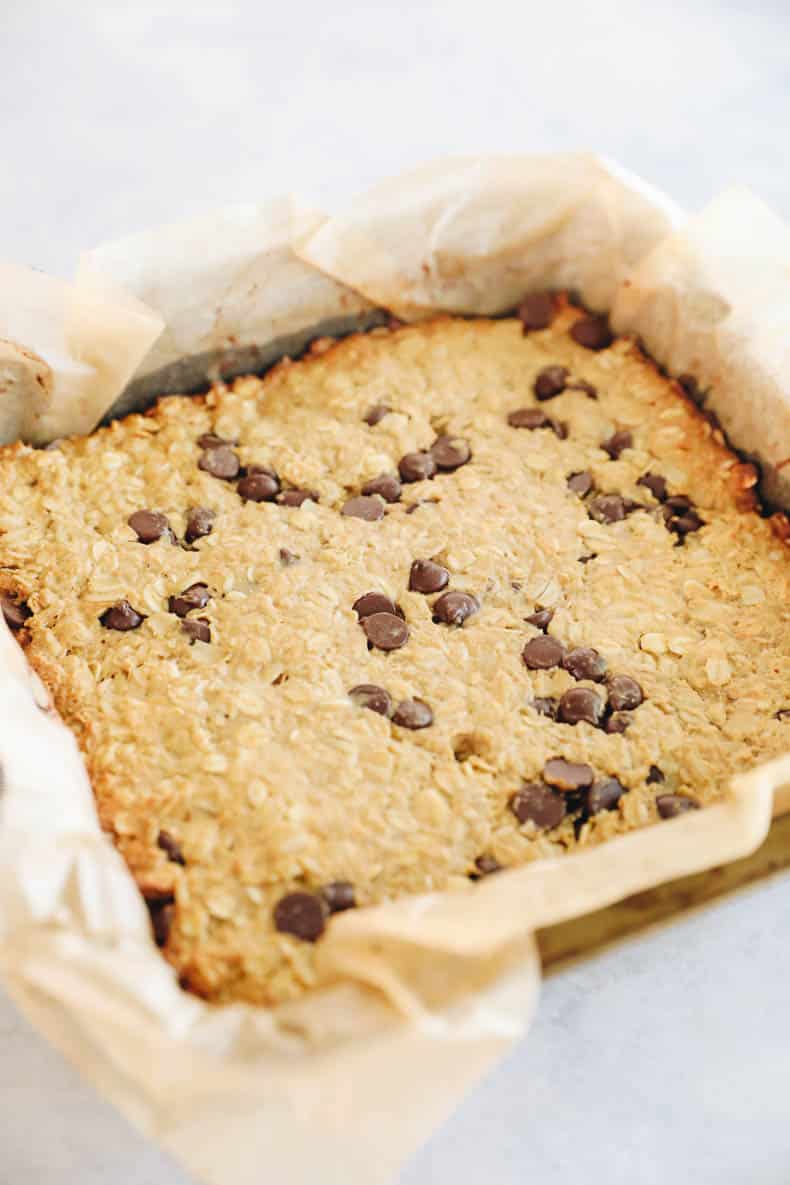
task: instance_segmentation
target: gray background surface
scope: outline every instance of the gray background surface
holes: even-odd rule
[[[222,204],[294,189],[329,204],[386,174],[438,154],[590,148],[611,154],[694,209],[732,181],[747,181],[783,214],[790,215],[790,173],[785,156],[790,120],[790,13],[784,1],[666,3],[566,0],[561,4],[519,2],[350,2],[102,4],[0,0],[0,257],[69,275],[80,249],[118,235]],[[790,980],[790,879],[786,876],[609,952],[548,981],[533,1034],[472,1096],[405,1172],[402,1185],[442,1182],[495,1185],[787,1185],[790,1180],[790,1047],[787,985]],[[142,1140],[36,1037],[0,997],[0,1185],[187,1185],[178,1169]]]

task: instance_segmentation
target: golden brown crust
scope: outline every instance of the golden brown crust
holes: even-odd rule
[[[733,770],[779,752],[787,744],[780,663],[787,658],[788,557],[781,524],[754,514],[756,473],[730,453],[720,431],[628,340],[596,353],[577,344],[568,332],[580,313],[561,301],[552,329],[524,335],[519,321],[448,318],[315,343],[307,357],[197,397],[165,397],[153,409],[43,453],[18,444],[0,451],[0,591],[30,602],[34,615],[18,637],[83,749],[101,817],[149,899],[176,902],[166,953],[188,986],[211,999],[277,1002],[315,983],[313,946],[274,931],[271,909],[286,891],[352,880],[360,903],[467,883],[481,854],[508,865],[585,846],[657,819],[656,791],[715,801]],[[623,735],[539,715],[532,701],[599,685],[561,669],[527,670],[520,651],[540,630],[525,620],[540,606],[555,610],[548,632],[569,647],[595,647],[614,673],[636,678],[646,694]],[[591,764],[599,781],[616,776],[627,790],[615,808],[584,818],[573,811],[553,830],[519,823],[507,803],[524,781],[538,780],[548,757]],[[365,522],[338,513],[349,496],[444,431],[470,440],[472,462],[405,490],[379,522]],[[235,485],[199,470],[197,438],[206,431],[237,440],[242,465],[273,467],[286,485],[314,489],[320,500],[296,508],[242,502]],[[461,629],[434,622],[435,598],[408,589],[410,564],[416,558],[436,559],[450,571],[450,588],[475,594],[482,607]],[[411,629],[407,646],[389,653],[368,649],[352,604],[371,589],[398,601]],[[143,507],[163,512],[181,541],[188,508],[199,504],[217,511],[215,530],[186,549],[165,538],[144,546],[126,522]],[[347,691],[359,682],[384,685],[396,700],[419,698],[433,707],[434,725],[413,732],[350,702]],[[688,495],[705,524],[678,547],[655,498],[638,481],[647,471],[664,475],[671,495]],[[621,521],[599,522],[566,484],[568,474],[589,469],[598,492],[618,494],[642,505]],[[209,586],[209,643],[189,643],[167,601],[197,581]],[[532,382],[549,365],[566,366],[572,378],[596,385],[598,398],[571,388],[538,405]],[[511,428],[506,417],[519,407],[535,407],[568,426],[568,434]],[[124,597],[146,618],[128,634],[103,629],[98,617]],[[628,430],[633,444],[613,459],[599,446],[615,432]],[[394,409],[372,428],[362,418],[375,402]],[[158,843],[162,829],[176,840],[183,864]],[[298,563],[281,563],[281,548],[300,556]],[[649,780],[651,765],[662,769],[664,784]]]

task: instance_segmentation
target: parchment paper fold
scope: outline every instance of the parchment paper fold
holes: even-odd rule
[[[777,505],[790,506],[790,229],[748,190],[737,188],[726,191],[699,215],[659,242],[640,262],[616,296],[612,320],[618,332],[639,335],[651,353],[675,375],[691,373],[732,441],[762,465],[762,494]]]
[[[0,620],[0,974],[24,1013],[129,1117],[210,1185],[250,1185],[271,1178],[297,1185],[383,1185],[485,1069],[527,1031],[536,1003],[540,972],[533,931],[654,885],[747,854],[767,833],[776,788],[790,781],[790,758],[735,775],[724,803],[568,857],[502,873],[474,887],[337,916],[319,950],[328,986],[272,1012],[241,1005],[215,1009],[183,993],[152,943],[145,907],[122,861],[97,824],[90,787],[75,741],[52,711],[45,691]],[[781,440],[789,408],[785,310],[790,306],[790,278],[782,268],[788,233],[746,193],[730,194],[685,228],[670,234],[671,204],[646,197],[643,184],[589,156],[440,161],[380,186],[331,219],[288,199],[226,210],[189,224],[145,233],[87,254],[73,286],[19,269],[0,268],[0,439],[43,441],[64,433],[89,431],[107,411],[143,406],[159,391],[192,389],[213,378],[263,366],[318,334],[372,324],[390,312],[413,319],[438,311],[501,313],[530,288],[571,287],[594,309],[612,309],[617,327],[639,333],[672,371],[695,369],[735,441],[761,458],[772,494],[784,496]],[[754,264],[745,234],[729,249],[745,211],[760,227],[760,262]]]

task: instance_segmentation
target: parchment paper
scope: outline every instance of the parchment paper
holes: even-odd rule
[[[155,312],[102,276],[86,277],[74,285],[32,270],[0,263],[0,444],[20,438],[41,445],[61,435],[90,432],[164,329],[164,322]]]
[[[306,268],[293,252],[292,242],[313,232],[325,219],[290,196],[255,205],[237,205],[179,224],[158,228],[98,248],[81,257],[76,285],[110,282],[132,293],[161,316],[164,330],[111,410],[115,416],[144,407],[160,394],[190,392],[218,379],[258,371],[285,354],[297,354],[317,334],[340,334],[384,319],[364,297],[313,268]]]
[[[609,309],[620,284],[636,262],[668,231],[668,219],[655,205],[617,180],[594,156],[569,156],[462,158],[435,161],[398,178],[381,183],[304,237],[301,257],[407,321],[441,311],[492,315],[512,308],[526,291],[542,287],[575,290],[592,309]]]
[[[724,803],[614,840],[602,847],[504,872],[473,887],[336,916],[318,950],[330,986],[271,1011],[240,1005],[215,1009],[183,993],[152,942],[145,908],[125,865],[97,823],[90,786],[74,740],[49,707],[48,696],[0,619],[0,974],[23,1011],[128,1116],[210,1185],[248,1185],[272,1178],[294,1185],[383,1185],[491,1063],[526,1032],[536,1003],[539,973],[533,930],[598,908],[663,881],[742,856],[759,845],[769,825],[775,789],[790,780],[790,758],[736,774]],[[625,187],[591,157],[441,162],[378,188],[340,219],[325,219],[287,201],[229,211],[185,228],[165,228],[92,253],[83,260],[74,292],[42,285],[38,312],[32,295],[26,332],[13,335],[15,353],[0,395],[4,433],[34,438],[91,427],[110,408],[144,404],[164,380],[196,385],[253,357],[264,363],[283,342],[303,343],[319,326],[365,324],[380,304],[412,318],[440,309],[499,312],[530,287],[568,286],[595,307],[627,308],[619,287],[638,276],[642,310],[652,306],[639,261],[659,259],[668,220],[633,187]],[[92,354],[54,351],[67,337],[67,307],[89,308],[97,292],[128,292],[116,307],[119,354],[103,354],[116,373],[98,400],[90,373],[76,371]],[[42,363],[59,379],[50,385],[46,418],[34,412],[30,394]],[[104,309],[96,317],[97,343],[106,342]],[[0,312],[11,301],[0,271]],[[631,323],[641,331],[651,322],[636,310]],[[82,320],[86,350],[94,339]],[[151,348],[160,317],[165,330]],[[757,358],[763,342],[747,343]]]
[[[757,198],[745,189],[730,189],[672,235],[662,240],[640,263],[617,294],[612,319],[617,332],[636,334],[673,374],[693,373],[731,440],[758,460],[763,471],[762,494],[778,505],[790,506],[790,229]]]

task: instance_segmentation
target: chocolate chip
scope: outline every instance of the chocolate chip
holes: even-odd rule
[[[614,340],[605,317],[587,316],[576,320],[569,333],[575,342],[588,349],[598,351],[608,347]]]
[[[589,680],[595,682],[602,682],[607,668],[606,660],[594,648],[586,647],[576,647],[567,652],[563,658],[562,667],[578,680]]]
[[[790,719],[790,708],[783,708],[778,710],[774,713],[774,717],[778,720],[782,721],[786,719]]]
[[[355,889],[351,883],[346,881],[336,881],[322,887],[321,894],[330,914],[342,912],[356,907]]]
[[[532,822],[540,829],[544,830],[556,827],[565,818],[566,806],[562,796],[542,782],[523,783],[521,788],[512,795],[507,805],[521,824]]]
[[[552,697],[537,697],[532,701],[532,705],[539,714],[552,719],[557,719],[558,702],[556,698]]]
[[[280,482],[278,476],[272,470],[255,467],[254,469],[250,469],[238,484],[237,489],[240,496],[244,501],[257,503],[273,501],[280,491]]]
[[[388,612],[378,612],[361,619],[362,627],[368,640],[369,646],[386,651],[390,651],[401,648],[406,644],[409,638],[409,630],[407,625],[400,617]]]
[[[545,632],[554,615],[554,610],[543,608],[537,610],[525,618],[526,622]]]
[[[205,450],[209,450],[225,446],[233,445],[237,442],[224,438],[214,433],[209,432],[203,434],[198,438],[197,443],[199,447]]]
[[[169,597],[168,611],[184,619],[190,611],[205,608],[210,599],[210,593],[208,587],[201,582],[190,586],[177,596]]]
[[[615,431],[611,437],[601,443],[601,448],[613,459],[618,459],[623,451],[633,447],[633,438],[631,432],[626,430]]]
[[[570,762],[563,758],[556,757],[550,759],[545,763],[543,771],[543,778],[546,783],[564,792],[572,792],[582,789],[591,785],[594,777],[594,771],[587,763]]]
[[[626,712],[618,712],[607,717],[603,726],[605,733],[610,734],[622,734],[629,728],[633,718]]]
[[[635,709],[643,702],[644,696],[642,689],[638,682],[628,675],[614,675],[608,681],[608,698],[610,707],[615,711],[629,711]]]
[[[579,390],[586,394],[589,398],[598,399],[598,391],[595,385],[585,380],[577,380],[567,384],[567,389]]]
[[[383,688],[377,685],[369,684],[360,684],[351,689],[348,694],[356,706],[370,710],[385,716],[390,716],[392,711],[392,702],[390,694]]]
[[[665,499],[664,514],[682,514],[691,509],[693,505],[691,499],[684,495],[674,495]]]
[[[140,510],[133,513],[127,521],[138,537],[139,542],[148,545],[167,535],[172,536],[168,519],[164,514],[149,510]]]
[[[567,487],[580,497],[583,498],[593,489],[593,478],[590,471],[582,471],[570,474],[567,480]]]
[[[636,484],[649,490],[657,501],[664,502],[667,496],[667,485],[666,480],[662,475],[649,472],[640,477]]]
[[[605,709],[604,701],[595,691],[585,688],[571,688],[563,694],[560,700],[558,711],[558,719],[563,723],[574,725],[580,722],[586,722],[596,726],[601,722]]]
[[[99,620],[102,625],[108,629],[124,632],[137,629],[141,625],[145,618],[132,607],[128,600],[123,599],[100,614]]]
[[[399,463],[399,473],[403,482],[410,483],[426,480],[434,477],[437,471],[436,462],[431,452],[412,452],[403,456]]]
[[[389,405],[382,403],[377,403],[370,407],[363,417],[364,422],[372,427],[377,425],[384,417],[390,413],[392,409]]]
[[[550,669],[560,665],[564,655],[564,647],[558,640],[547,635],[530,639],[523,648],[522,658],[526,666],[530,669]]]
[[[597,558],[597,553],[590,553],[585,555],[578,557],[578,562],[585,565],[593,560]]]
[[[357,599],[351,607],[357,613],[358,619],[361,620],[374,614],[383,613],[394,615],[402,619],[404,616],[402,611],[396,603],[384,594],[375,591],[364,594]]]
[[[408,699],[399,703],[392,716],[393,723],[402,727],[412,730],[417,730],[432,726],[434,719],[433,710],[423,701],[416,699]]]
[[[241,466],[238,455],[227,445],[208,448],[202,454],[198,462],[198,467],[212,476],[224,480],[233,480],[238,476]]]
[[[674,517],[670,517],[666,523],[668,530],[682,537],[689,534],[697,531],[705,524],[693,507],[684,514]]]
[[[451,591],[443,594],[433,605],[433,618],[435,622],[458,626],[462,626],[466,619],[478,612],[480,608],[480,604],[476,597],[464,592],[456,591]]]
[[[362,494],[367,496],[378,495],[388,503],[394,503],[400,500],[402,490],[400,481],[397,476],[384,474],[367,482],[362,488]]]
[[[161,948],[167,944],[175,915],[175,907],[171,901],[163,901],[147,901],[155,941],[157,946]]]
[[[158,847],[166,853],[169,861],[179,865],[185,865],[185,861],[180,844],[169,832],[163,829],[159,833],[157,840]]]
[[[470,874],[470,879],[477,880],[494,874],[504,869],[503,867],[495,857],[487,854],[482,854],[475,859],[475,871]]]
[[[409,580],[409,590],[418,592],[426,595],[438,592],[447,586],[450,576],[449,571],[441,565],[431,560],[415,560],[411,566]]]
[[[198,619],[188,619],[182,620],[181,625],[182,633],[190,639],[191,644],[197,641],[207,644],[211,643],[211,632],[209,620],[205,618]]]
[[[25,601],[17,600],[6,594],[0,594],[0,610],[9,628],[14,631],[21,629],[33,614]]]
[[[665,776],[662,770],[655,765],[651,764],[646,778],[647,784],[662,783],[665,781]]]
[[[295,553],[284,547],[279,549],[279,557],[280,561],[284,567],[289,567],[294,565],[299,562],[300,557]]]
[[[278,932],[289,934],[304,941],[316,942],[324,932],[326,920],[329,910],[323,899],[315,894],[302,891],[296,891],[286,895],[278,902],[273,911],[273,921]]]
[[[699,803],[695,800],[682,794],[667,794],[656,797],[656,804],[659,815],[663,819],[673,818],[689,811],[699,809]]]
[[[448,435],[439,435],[430,448],[430,452],[439,471],[451,472],[468,463],[472,456],[471,447],[465,438]]]
[[[294,488],[282,492],[276,496],[278,504],[288,507],[296,508],[301,507],[304,502],[309,501],[318,502],[319,498],[317,493],[311,490],[298,488]]]
[[[533,388],[537,399],[545,401],[557,396],[565,390],[570,373],[566,367],[558,365],[552,365],[542,369],[536,377]]]
[[[185,538],[188,543],[193,543],[198,539],[209,535],[212,531],[216,516],[213,510],[202,507],[192,507],[187,514],[185,532]]]
[[[552,426],[552,420],[542,409],[534,407],[524,407],[511,412],[506,419],[508,423],[512,428],[533,430]]]
[[[374,495],[370,496],[361,495],[348,500],[341,509],[342,516],[357,518],[368,522],[378,521],[384,517],[385,503],[381,497]]]
[[[610,778],[605,780],[594,783],[587,792],[585,805],[588,813],[592,815],[604,811],[610,811],[616,808],[622,795],[626,793],[626,788],[616,779]]]
[[[543,291],[528,294],[518,307],[517,314],[523,325],[524,332],[543,330],[549,326],[553,320],[554,304],[551,293]]]
[[[529,407],[518,409],[508,415],[508,423],[512,428],[533,430],[543,428],[550,428],[559,439],[566,439],[568,434],[567,424],[546,415],[540,408]]]
[[[596,521],[603,524],[609,524],[623,520],[627,517],[628,509],[628,503],[620,494],[597,494],[587,505],[588,515]]]

